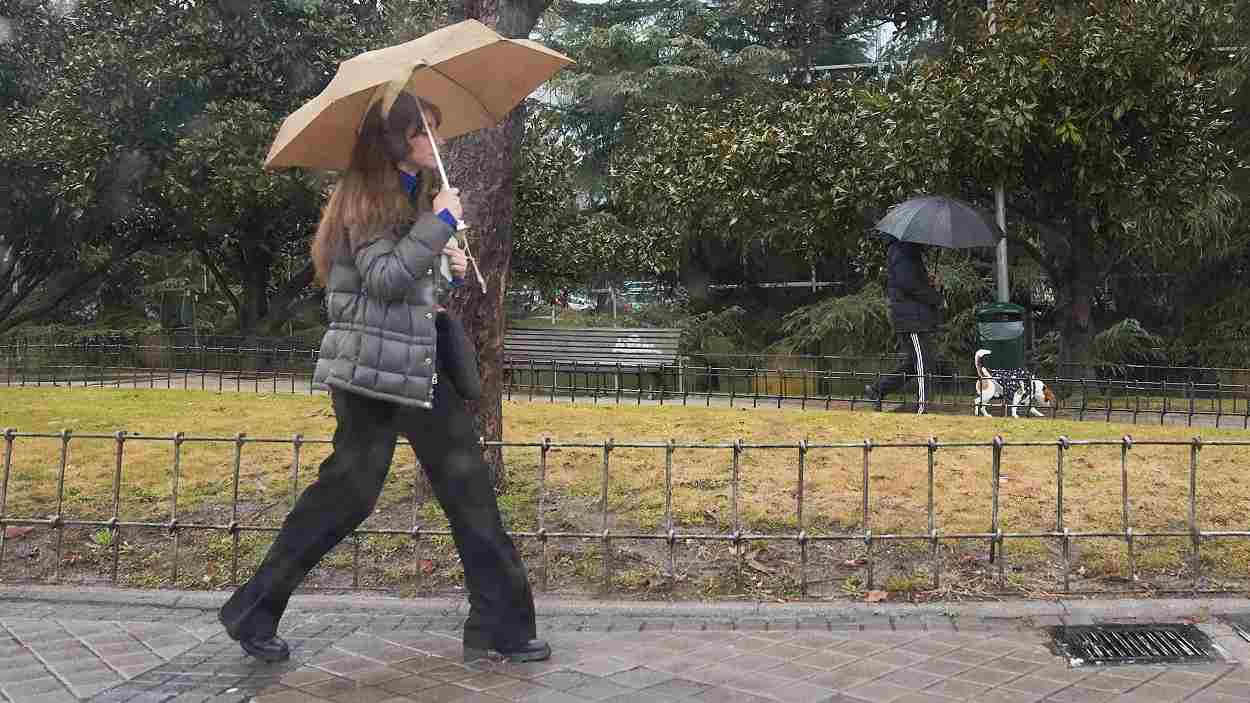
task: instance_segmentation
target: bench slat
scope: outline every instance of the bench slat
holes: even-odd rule
[[[612,340],[596,343],[550,342],[522,341],[508,340],[504,342],[506,348],[569,348],[602,349],[657,348],[677,349],[680,345],[674,344],[654,344],[641,340]]]
[[[532,367],[536,370],[598,369],[608,371],[616,370],[618,365],[623,372],[640,367],[653,369],[662,366],[676,366],[679,360],[681,330],[669,328],[552,328],[536,329],[508,328],[505,335],[504,346],[505,365],[515,369],[524,369]]]
[[[587,338],[651,337],[656,338],[680,338],[680,332],[671,333],[661,332],[619,332],[554,330],[535,330],[519,331],[509,329],[506,335],[519,338],[524,337],[554,337]]]

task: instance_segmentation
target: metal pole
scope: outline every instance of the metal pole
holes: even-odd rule
[[[1005,303],[1010,302],[1010,292],[1008,274],[1008,265],[1007,242],[1004,236],[998,243],[996,249],[996,295],[998,303]],[[1001,181],[995,189],[996,222],[1002,234],[1006,234],[1006,214],[1004,186]],[[996,21],[993,13],[994,5],[994,0],[987,0],[987,10],[989,14],[989,30],[991,34],[996,33]]]
[[[997,301],[1001,303],[1010,302],[1010,292],[1008,274],[1007,240],[1004,235],[998,242],[996,249],[996,283]],[[1005,236],[1006,228],[1005,197],[1004,186],[1000,183],[996,188],[995,196],[996,204],[996,222],[1001,231]]]

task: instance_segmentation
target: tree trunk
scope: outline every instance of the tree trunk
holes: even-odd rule
[[[313,282],[315,274],[314,265],[310,262],[290,280],[277,291],[269,302],[267,315],[263,318],[259,326],[261,332],[276,336],[281,334],[281,329],[295,314],[297,310],[297,304],[304,299],[304,293]]]
[[[1062,316],[1060,347],[1060,376],[1067,378],[1094,378],[1093,355],[1093,341],[1096,331],[1092,320],[1093,286],[1083,282],[1072,280],[1064,283],[1058,292],[1060,307],[1064,312]]]
[[[449,151],[449,178],[464,194],[466,222],[473,228],[466,233],[487,286],[485,296],[470,271],[467,284],[452,296],[451,308],[462,320],[476,344],[482,383],[482,397],[469,405],[475,417],[479,436],[489,441],[502,439],[503,340],[506,318],[504,304],[513,247],[513,228],[515,164],[522,136],[524,105],[512,111],[503,124],[458,139]],[[551,0],[465,0],[452,8],[457,19],[477,19],[506,37],[525,38]],[[496,487],[501,491],[507,481],[500,448],[492,448],[484,451]]]
[[[1089,231],[1088,218],[1082,212],[1074,218],[1066,248],[1062,269],[1068,273],[1063,280],[1056,282],[1058,311],[1061,320],[1060,359],[1059,376],[1066,378],[1094,378],[1093,341],[1096,331],[1093,315],[1094,299],[1098,281],[1094,260],[1094,253],[1089,245],[1093,238],[1093,233]]]
[[[107,260],[87,270],[72,270],[34,282],[28,282],[23,286],[13,286],[12,295],[9,290],[0,291],[0,333],[4,333],[68,307],[94,290],[119,266],[136,253],[155,241],[155,234],[130,241],[114,242]],[[40,285],[47,291],[39,302],[21,311],[22,306]]]
[[[255,334],[259,324],[268,314],[268,288],[273,261],[273,256],[269,251],[261,247],[249,247],[242,248],[240,259],[240,274],[243,286],[243,296],[239,320],[239,328],[241,336],[250,336]]]

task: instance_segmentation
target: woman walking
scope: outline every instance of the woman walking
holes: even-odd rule
[[[502,524],[488,468],[479,451],[472,418],[462,401],[481,392],[472,353],[465,353],[462,329],[438,307],[440,256],[446,256],[456,279],[464,275],[467,259],[458,247],[448,244],[463,213],[457,189],[446,189],[430,196],[441,115],[437,107],[405,91],[377,101],[367,111],[350,161],[325,209],[311,250],[319,279],[325,286],[330,328],[323,339],[313,385],[329,390],[337,421],[332,452],[320,465],[318,479],[303,492],[254,576],[234,593],[218,614],[227,632],[248,654],[269,662],[289,658],[289,648],[276,632],[291,593],[318,561],[371,514],[388,473],[399,434],[409,439],[448,519],[464,569],[470,607],[463,638],[465,660],[487,656],[490,649],[512,661],[537,661],[550,657],[550,647],[536,637],[534,605],[525,568]]]

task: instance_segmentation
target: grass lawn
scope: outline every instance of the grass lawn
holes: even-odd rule
[[[777,444],[854,442],[987,441],[999,433],[1009,442],[1046,441],[1050,447],[1007,447],[1003,450],[1000,517],[1004,532],[1053,531],[1056,518],[1056,439],[1135,439],[1128,466],[1134,531],[1179,530],[1187,526],[1190,446],[1142,446],[1149,440],[1189,441],[1194,430],[1181,427],[852,412],[604,406],[509,402],[505,404],[505,440],[569,442],[733,442]],[[0,391],[0,425],[23,432],[140,433],[146,436],[233,437],[288,439],[286,443],[245,443],[240,458],[241,523],[277,524],[291,496],[292,436],[327,439],[335,426],[327,397],[11,387]],[[803,516],[809,535],[862,532],[862,448],[811,448],[806,457]],[[673,517],[679,532],[733,531],[732,449],[677,449],[673,459]],[[796,531],[798,449],[749,447],[741,454],[738,514],[743,531],[788,535]],[[878,447],[869,454],[870,521],[874,534],[927,532],[927,464],[926,449]],[[1120,447],[1074,447],[1067,454],[1064,485],[1065,527],[1073,531],[1121,530]],[[991,449],[941,448],[935,457],[936,526],[944,533],[985,532],[991,524]],[[557,448],[548,454],[546,527],[553,531],[599,531],[602,519],[603,448]],[[608,521],[614,532],[664,529],[664,449],[615,448],[610,454]],[[1203,530],[1250,530],[1250,446],[1205,446],[1199,457],[1197,516]],[[180,454],[179,519],[228,523],[233,483],[234,443],[187,441]],[[122,520],[164,521],[169,519],[173,442],[127,440],[118,512]],[[68,443],[62,514],[66,517],[111,517],[117,441],[78,437]],[[5,515],[41,518],[56,513],[60,438],[17,438],[13,444]],[[426,527],[443,525],[435,502],[414,500],[415,461],[402,447],[371,527],[411,527],[414,514]],[[538,448],[506,448],[511,483],[501,502],[512,529],[536,528]],[[878,581],[897,591],[922,591],[930,580],[927,543],[877,544]],[[791,594],[797,578],[797,546],[786,544],[748,545],[751,592]],[[1145,583],[1164,588],[1187,584],[1187,539],[1140,539],[1136,561]],[[1008,541],[1013,586],[1038,592],[1056,581],[1056,540]],[[1088,539],[1074,543],[1072,573],[1092,588],[1127,573],[1124,540]],[[1203,573],[1212,587],[1250,578],[1250,539],[1205,541],[1201,551]],[[862,543],[817,544],[807,577],[852,592],[867,586],[862,574],[836,572],[836,566],[861,556]],[[584,587],[596,581],[595,542],[572,541],[548,554],[552,582]],[[625,590],[654,588],[650,575],[667,566],[664,544],[617,542],[632,557],[622,560],[616,584]],[[725,564],[737,561],[728,543],[683,543],[680,558],[717,565],[691,575],[703,595],[743,589],[724,585]],[[408,548],[403,537],[370,537],[364,549],[375,557],[366,580],[384,586],[404,583],[393,562]],[[984,543],[943,546],[947,581],[993,571],[973,556],[986,549]],[[206,535],[182,585],[223,583],[224,574],[205,580],[207,561],[223,559],[231,538]],[[414,568],[454,585],[456,564],[444,539],[432,553],[413,557]],[[299,486],[307,485],[329,446],[317,443],[301,448]],[[268,535],[244,534],[243,568],[263,554]],[[71,548],[88,557],[108,537],[84,533]],[[1204,441],[1248,439],[1240,430],[1204,430]],[[136,550],[130,569],[147,568],[143,550]],[[44,579],[49,564],[22,573]],[[168,583],[156,577],[139,585]]]

